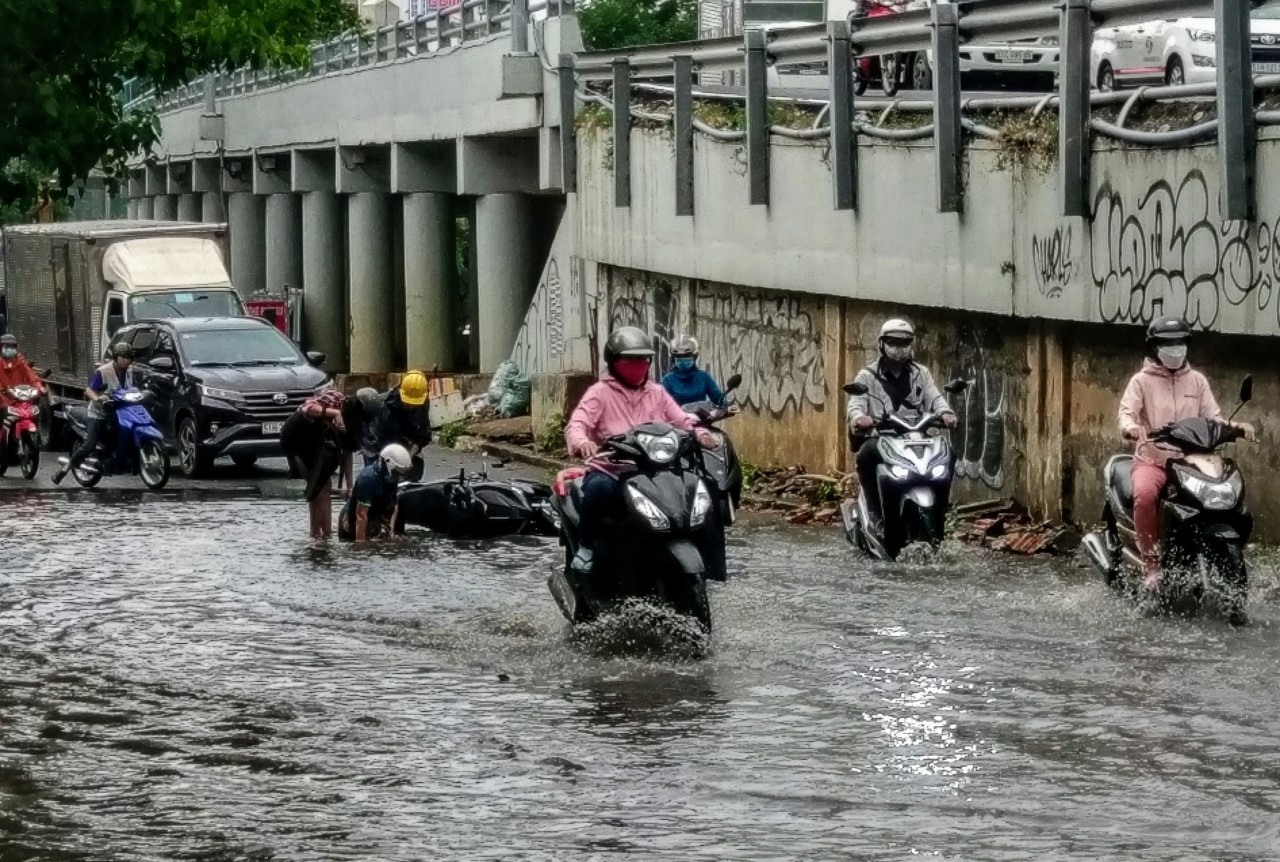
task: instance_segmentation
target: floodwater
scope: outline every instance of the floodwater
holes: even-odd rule
[[[630,654],[572,642],[544,584],[559,548],[542,539],[470,544],[417,534],[373,548],[310,544],[301,503],[237,492],[41,492],[0,494],[0,860],[603,860],[629,854],[644,860],[897,860],[921,856],[960,860],[1272,860],[1280,857],[1280,613],[1270,597],[1254,598],[1251,627],[1138,617],[1074,562],[1034,562],[952,548],[930,566],[873,565],[858,559],[834,531],[790,529],[768,519],[738,525],[730,549],[742,576],[711,589],[716,632],[705,659]]]

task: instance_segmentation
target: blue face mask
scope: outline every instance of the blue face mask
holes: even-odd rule
[[[693,357],[679,357],[675,359],[675,366],[677,369],[686,371],[695,368],[696,364],[696,359]]]
[[[0,354],[6,359],[12,359],[17,357],[19,351],[14,347],[5,347],[0,350]]]

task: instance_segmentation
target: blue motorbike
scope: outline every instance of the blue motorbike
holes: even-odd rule
[[[146,406],[151,394],[132,388],[112,391],[104,405],[108,420],[94,451],[80,466],[71,471],[76,482],[83,487],[93,488],[107,475],[138,475],[146,487],[152,490],[160,490],[167,484],[170,474],[170,458],[164,439]],[[65,412],[77,447],[87,438],[90,418],[86,407],[72,407]],[[68,459],[59,459],[64,465]]]

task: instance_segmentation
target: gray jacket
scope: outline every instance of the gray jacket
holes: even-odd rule
[[[878,421],[893,411],[892,404],[883,382],[881,367],[882,359],[878,359],[875,363],[861,370],[854,381],[863,384],[869,389],[866,395],[850,395],[847,412],[848,429],[853,433],[855,420],[867,415]],[[913,361],[908,363],[907,370],[910,376],[909,393],[902,406],[902,411],[945,413],[952,412],[946,398],[935,383],[929,370]],[[865,434],[865,429],[857,432]]]

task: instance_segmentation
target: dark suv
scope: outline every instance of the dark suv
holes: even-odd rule
[[[332,385],[320,367],[326,359],[321,353],[303,354],[297,345],[268,322],[251,316],[220,318],[176,318],[136,321],[118,331],[112,343],[129,342],[133,348],[136,385],[152,390],[158,398],[153,415],[178,455],[181,471],[192,478],[206,472],[217,457],[229,455],[238,466],[250,466],[260,457],[280,456],[279,434],[284,421],[308,398]]]

